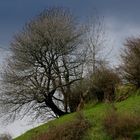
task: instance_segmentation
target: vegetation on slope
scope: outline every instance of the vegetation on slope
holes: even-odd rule
[[[103,103],[97,104],[88,104],[83,111],[83,113],[86,119],[90,122],[91,126],[89,130],[86,132],[83,138],[83,140],[94,140],[92,139],[101,140],[109,140],[113,139],[109,135],[105,130],[103,123],[105,117],[110,109],[115,108],[116,112],[120,114],[135,114],[139,116],[140,114],[140,96],[136,95],[134,96],[132,96],[127,99],[123,101],[112,104],[107,104]],[[30,130],[24,134],[16,138],[15,140],[31,140],[32,138],[44,133],[45,132],[46,132],[49,130],[50,126],[58,126],[66,123],[67,122],[71,122],[74,120],[75,116],[76,113],[73,113],[60,118],[49,122],[45,124],[31,130]],[[138,138],[139,139],[140,139],[139,135]],[[136,132],[139,133],[140,133],[140,132]]]

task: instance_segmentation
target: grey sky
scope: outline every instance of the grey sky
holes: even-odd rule
[[[0,62],[2,63],[4,58],[8,57],[7,56],[7,52],[10,43],[14,34],[21,30],[24,25],[24,24],[37,15],[44,9],[51,6],[62,6],[70,8],[76,16],[83,19],[85,17],[94,15],[95,8],[98,11],[99,15],[104,16],[104,17],[108,39],[108,45],[109,47],[113,47],[113,51],[112,55],[114,63],[114,64],[117,63],[117,59],[116,59],[119,55],[120,49],[122,45],[125,40],[125,38],[132,36],[137,36],[137,38],[140,34],[140,0],[0,0],[0,47],[4,49],[0,49]],[[0,131],[8,130],[15,135],[16,135],[27,129],[27,126],[25,126],[20,127],[21,123],[20,124],[19,121],[14,124],[10,125],[6,128],[0,127]],[[15,129],[15,125],[17,126],[14,134],[13,130],[11,129]]]

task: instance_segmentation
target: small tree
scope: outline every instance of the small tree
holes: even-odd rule
[[[108,54],[104,53],[106,46],[105,48],[106,38],[107,40],[106,35],[104,22],[102,17],[101,19],[98,15],[94,15],[94,16],[89,18],[89,21],[86,27],[87,31],[86,29],[86,38],[87,54],[86,61],[87,67],[89,72],[94,73],[96,71],[97,67],[107,62],[105,56],[106,58],[106,55]]]
[[[121,55],[122,61],[121,67],[122,71],[122,75],[124,79],[128,82],[129,82],[133,84],[137,86],[136,87],[140,88],[140,38],[131,38],[127,39],[127,40],[125,44],[125,47]]]

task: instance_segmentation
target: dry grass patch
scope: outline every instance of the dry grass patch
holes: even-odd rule
[[[108,113],[105,118],[103,123],[104,125],[105,131],[113,138],[111,139],[117,140],[115,139],[120,140],[120,139],[123,140],[138,140],[140,137],[140,116],[136,115],[125,114],[121,114],[121,115],[116,112],[116,111],[112,111]]]
[[[85,133],[88,128],[90,128],[90,125],[88,121],[83,115],[84,114],[78,113],[75,120],[66,123],[58,126],[50,126],[49,130],[45,133],[41,134],[38,136],[32,139],[35,140],[81,140]]]

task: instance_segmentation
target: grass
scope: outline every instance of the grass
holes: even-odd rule
[[[117,110],[111,109],[113,110],[109,110],[104,119],[103,123],[104,129],[109,136],[111,136],[111,138],[116,140],[119,139],[135,140],[139,137],[140,139],[140,116],[135,114],[123,114],[125,113],[121,114],[116,111]]]
[[[110,104],[101,103],[99,104],[92,104],[86,105],[85,109],[83,111],[84,116],[89,120],[92,126],[90,129],[83,138],[83,140],[111,140],[111,139],[105,132],[103,126],[103,118],[105,117],[107,110],[109,110],[110,109],[112,105]],[[14,139],[15,140],[31,140],[32,137],[44,132],[45,132],[48,130],[49,126],[53,125],[57,126],[73,120],[75,116],[75,113],[73,113],[60,118],[49,122],[40,126],[35,128],[28,131],[24,134]],[[135,114],[133,113],[140,115],[140,96],[136,95],[134,95],[123,101],[115,103],[115,107],[119,113],[124,114],[122,113]]]
[[[39,134],[39,135],[34,137],[33,140],[81,140],[86,133],[87,131],[91,126],[89,122],[85,117],[83,114],[83,113],[80,112],[75,115],[74,120],[72,120],[68,122],[66,122],[56,126],[51,126],[47,132]]]
[[[14,139],[15,140],[31,140],[32,137],[36,135],[40,135],[38,134],[42,133],[46,132],[49,128],[51,126],[57,125],[56,126],[61,124],[64,123],[68,122],[68,121],[73,119],[74,117],[74,113],[70,115],[66,115],[61,118],[50,121],[49,122],[39,126],[28,131],[24,134]]]

